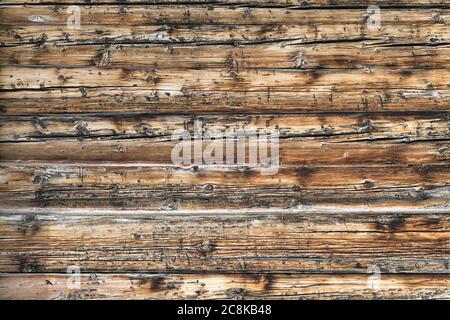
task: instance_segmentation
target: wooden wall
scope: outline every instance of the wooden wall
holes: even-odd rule
[[[0,299],[79,299],[226,298],[327,299],[450,298],[450,6],[447,0],[220,0],[216,1],[198,0],[0,0]],[[262,175],[259,168],[249,165],[173,165],[170,154],[176,143],[169,138],[177,128],[192,131],[196,120],[224,135],[229,129],[280,130],[280,168],[276,175]],[[67,29],[68,5],[79,5],[81,16],[80,29]],[[367,25],[369,4],[381,7],[381,26],[375,30]],[[81,288],[67,287],[67,267],[81,267]],[[368,285],[375,269],[381,272],[376,286]]]

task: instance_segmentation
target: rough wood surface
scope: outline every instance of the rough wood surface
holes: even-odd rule
[[[450,219],[447,215],[438,213],[420,214],[398,214],[387,211],[383,214],[323,214],[261,213],[257,214],[221,213],[194,215],[153,214],[149,215],[120,213],[104,215],[86,212],[79,214],[4,214],[0,220],[3,253],[0,259],[0,269],[5,272],[65,272],[68,265],[78,265],[86,272],[189,272],[260,272],[365,273],[372,264],[387,273],[449,273],[448,247],[450,242]]]
[[[449,299],[450,219],[450,6],[445,0],[341,0],[186,0],[110,0],[0,0],[0,298],[7,299],[400,299]],[[213,130],[213,138],[225,138],[240,130],[247,138],[256,136],[258,130],[279,131],[279,169],[276,175],[261,175],[259,164],[173,164],[171,153],[178,141],[171,141],[173,131],[183,129],[193,135],[195,121],[202,121],[202,131]],[[67,267],[81,267],[81,290],[67,288]],[[80,6],[81,28],[67,29],[68,5]],[[381,7],[381,27],[368,28],[369,4]],[[367,283],[375,268],[380,271],[379,286],[373,288]]]
[[[77,138],[82,141],[93,139],[113,140],[143,138],[154,141],[170,140],[172,133],[177,129],[184,128],[194,135],[194,127],[195,121],[200,121],[204,130],[212,130],[215,137],[224,137],[231,136],[229,132],[241,130],[247,136],[255,135],[259,129],[269,132],[278,128],[281,139],[296,138],[302,141],[323,139],[323,142],[349,142],[382,140],[386,141],[411,142],[443,140],[450,131],[450,112],[431,112],[416,114],[348,114],[344,116],[336,114],[311,114],[291,115],[287,114],[279,115],[265,114],[249,115],[185,116],[159,116],[146,114],[140,115],[81,115],[69,116],[65,115],[45,116],[13,116],[0,119],[0,142],[24,142],[58,140]]]
[[[227,45],[194,46],[173,44],[169,48],[162,44],[147,45],[143,44],[124,44],[119,46],[109,45],[85,45],[81,46],[64,43],[56,46],[50,45],[31,45],[0,47],[0,52],[5,63],[13,65],[34,65],[57,66],[65,65],[81,67],[96,66],[107,68],[137,68],[141,67],[164,68],[232,68],[243,70],[256,68],[287,69],[335,69],[406,68],[413,68],[419,65],[422,69],[445,68],[450,67],[450,59],[448,55],[448,45],[431,46],[424,44],[411,45],[408,50],[401,46],[379,43],[373,41],[337,42],[310,44],[302,44],[288,43],[284,44],[268,43],[241,46]]]
[[[4,207],[31,208],[35,207],[112,208],[128,208],[173,211],[191,209],[246,209],[255,208],[266,209],[275,208],[288,210],[305,206],[348,207],[356,206],[369,208],[384,207],[417,208],[448,208],[449,199],[449,166],[425,166],[417,165],[400,167],[396,166],[317,166],[281,167],[276,176],[261,176],[258,168],[222,166],[190,166],[186,167],[131,164],[120,166],[109,163],[80,164],[76,166],[58,163],[34,163],[30,164],[6,163],[1,169],[1,199]]]
[[[155,114],[183,114],[187,115],[200,114],[248,114],[267,113],[278,114],[282,113],[339,112],[343,113],[352,112],[416,112],[449,111],[450,90],[437,90],[430,87],[422,89],[370,89],[355,90],[351,87],[348,91],[324,90],[319,88],[301,89],[297,91],[285,92],[274,91],[268,86],[264,92],[191,90],[187,89],[153,90],[124,87],[116,88],[112,87],[104,88],[65,88],[38,90],[11,90],[0,92],[0,112],[4,115],[34,115],[62,113],[67,114],[92,113],[120,113],[125,115],[146,113]],[[344,114],[343,119],[348,115]]]
[[[83,276],[81,283],[82,289],[67,289],[68,276],[60,274],[9,274],[0,276],[0,297],[6,299],[150,299],[333,299],[448,299],[450,279],[448,275],[383,275],[380,281],[380,288],[375,290],[367,287],[368,276],[348,274],[319,275],[311,274],[300,275],[278,274],[236,275],[212,274],[207,275],[189,274],[176,275],[158,274],[92,274]]]
[[[407,6],[440,7],[440,6],[444,7],[448,4],[443,0],[417,0],[413,1],[407,0],[342,0],[338,1],[332,0],[308,0],[304,1],[294,0],[217,0],[212,3],[215,4],[245,5],[249,7],[256,6],[269,6],[273,5],[294,7],[301,8],[318,7],[323,6],[327,8],[334,7],[344,7],[344,9],[350,7],[360,7],[364,8],[371,4],[386,7]],[[179,3],[188,4],[204,4],[208,5],[213,2],[210,0],[149,0],[145,1],[139,0],[90,0],[90,3],[94,4],[99,2],[103,4],[113,3],[140,3],[145,3],[151,5],[163,3],[169,3],[175,5]],[[1,0],[0,3],[7,4],[36,4],[47,3],[54,4],[67,3],[84,4],[86,0]],[[214,8],[214,6],[210,6],[209,7]]]
[[[83,6],[80,11],[84,21],[80,28],[67,32],[66,25],[67,14],[63,7],[2,6],[0,13],[3,19],[4,32],[0,36],[0,40],[6,45],[15,45],[29,43],[40,44],[44,42],[68,42],[76,44],[97,43],[186,43],[208,44],[241,42],[245,43],[296,40],[302,43],[321,41],[337,41],[376,40],[400,43],[410,42],[423,43],[445,43],[449,41],[448,20],[449,11],[445,9],[393,9],[383,13],[383,28],[373,31],[367,30],[365,22],[369,15],[366,9],[295,10],[282,8],[236,8],[218,7],[211,10],[207,7],[178,6],[175,8],[162,6],[133,8],[114,6]],[[433,20],[433,15],[440,17]]]

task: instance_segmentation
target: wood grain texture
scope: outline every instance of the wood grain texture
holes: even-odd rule
[[[372,41],[337,42],[310,44],[280,43],[267,43],[237,46],[233,45],[221,45],[199,46],[174,44],[170,46],[159,44],[148,45],[144,44],[102,45],[76,45],[65,43],[57,45],[45,44],[39,46],[31,45],[0,47],[0,54],[5,64],[16,65],[38,65],[80,67],[97,66],[105,68],[135,68],[150,67],[155,69],[160,68],[227,68],[236,70],[261,68],[282,69],[351,69],[390,68],[394,69],[403,68],[442,69],[450,67],[450,59],[448,55],[448,45],[433,46],[424,44],[412,45],[406,48],[395,44],[385,44]]]
[[[384,275],[381,279],[381,288],[377,290],[367,289],[368,276],[347,274],[321,275],[310,274],[300,275],[279,274],[245,275],[227,275],[221,274],[199,275],[184,274],[180,275],[142,274],[90,274],[82,277],[82,289],[76,290],[67,289],[68,276],[61,274],[9,274],[0,276],[0,297],[4,299],[115,299],[164,299],[444,299],[449,296],[449,275]]]
[[[153,90],[129,87],[85,88],[65,88],[38,90],[11,90],[0,92],[0,112],[4,115],[22,115],[103,113],[141,114],[145,113],[170,115],[177,114],[191,115],[202,114],[247,114],[270,113],[274,114],[287,113],[293,114],[315,112],[325,113],[336,112],[344,113],[343,118],[350,112],[412,112],[449,111],[450,90],[438,90],[430,86],[423,89],[367,89],[355,90],[351,88],[347,91],[323,90],[319,88],[302,89],[298,91],[280,92],[267,87],[265,92],[190,90],[183,87],[178,90]]]
[[[256,135],[260,129],[270,132],[278,128],[280,139],[295,138],[302,140],[320,140],[334,142],[347,142],[389,140],[407,143],[432,140],[442,140],[450,131],[450,112],[431,112],[416,114],[348,114],[344,116],[337,114],[305,114],[297,115],[287,114],[277,115],[269,114],[247,115],[222,115],[188,116],[179,115],[163,116],[145,114],[139,115],[82,115],[26,116],[5,117],[0,120],[0,143],[60,140],[74,138],[81,140],[97,139],[112,140],[143,138],[153,141],[160,141],[169,140],[173,132],[181,127],[186,129],[193,137],[195,120],[201,122],[203,130],[212,132],[211,136],[225,138],[233,136],[235,131],[241,131],[243,135],[249,136]]]
[[[84,272],[204,272],[237,272],[254,273],[262,272],[365,273],[374,264],[384,273],[448,273],[450,236],[450,221],[448,215],[438,213],[420,214],[396,214],[388,211],[383,214],[298,214],[286,213],[232,214],[220,213],[193,215],[154,214],[150,215],[121,213],[104,215],[86,212],[79,214],[46,214],[44,209],[43,214],[4,214],[0,220],[1,241],[3,253],[0,259],[0,272],[65,272],[68,265],[79,265]]]
[[[265,70],[250,70],[242,71],[238,74],[225,70],[166,70],[162,71],[154,70],[105,69],[100,70],[96,68],[53,68],[31,67],[14,67],[4,66],[0,75],[0,89],[40,89],[59,87],[96,87],[100,86],[123,87],[140,87],[159,90],[169,89],[182,90],[183,87],[194,90],[228,91],[232,90],[253,91],[266,93],[268,88],[274,91],[291,91],[298,87],[327,90],[331,91],[335,89],[342,91],[353,89],[361,89],[369,87],[376,89],[398,89],[403,88],[411,90],[426,89],[427,85],[440,89],[447,87],[450,76],[450,70],[408,70],[404,71],[392,70],[378,70],[371,72],[356,70],[339,70],[335,71],[325,70],[316,71],[304,70],[291,71]]]
[[[58,207],[129,208],[171,211],[190,209],[232,209],[259,208],[300,209],[304,206],[329,206],[339,208],[356,206],[373,207],[447,208],[449,201],[448,189],[449,171],[448,165],[442,166],[424,166],[420,165],[399,167],[395,166],[318,166],[281,167],[276,176],[261,176],[260,169],[251,167],[209,166],[189,166],[185,167],[144,165],[134,164],[120,167],[113,164],[104,163],[91,165],[81,164],[77,166],[46,163],[36,165],[10,164],[2,167],[1,199],[5,207]]]
[[[443,0],[340,0],[218,0],[158,1],[0,0],[0,299],[449,299],[450,225],[450,5]],[[260,132],[279,130],[279,168],[275,175],[261,175],[261,164],[250,163],[246,145],[247,163],[173,163],[171,153],[177,143],[170,135],[181,128],[193,135],[195,121],[202,121],[202,132],[211,132],[214,138],[230,138],[238,130],[248,139]],[[81,267],[81,290],[67,289],[67,266]],[[80,29],[67,28],[68,5],[78,5],[81,13]],[[369,5],[381,6],[381,28],[368,28]],[[380,287],[374,288],[367,283],[375,267],[380,270]]]
[[[261,4],[261,6],[275,4],[280,4],[280,6],[287,5],[296,5],[300,7],[318,6],[322,5],[326,7],[341,6],[345,7],[354,6],[366,7],[372,3],[376,5],[385,6],[393,5],[394,6],[403,4],[407,6],[421,5],[425,7],[429,6],[446,4],[444,0],[415,0],[414,2],[403,0],[375,0],[371,1],[365,0],[343,0],[338,2],[331,0],[309,0],[298,3],[298,0],[219,0],[214,3],[221,4],[219,3],[241,4],[249,6]],[[47,1],[39,0],[1,0],[2,3],[36,4],[45,3],[83,3],[83,0],[45,0]],[[184,3],[193,5],[198,4],[208,4],[212,1],[208,0],[148,0],[149,5],[164,3],[170,3],[175,5],[179,3]],[[107,4],[111,2],[102,0],[99,2]],[[130,2],[132,5],[135,0],[128,0],[125,2]],[[98,0],[91,0],[92,4],[100,1]],[[123,0],[113,1],[116,2],[120,2]]]

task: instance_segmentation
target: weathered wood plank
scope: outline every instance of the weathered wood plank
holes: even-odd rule
[[[378,5],[386,8],[391,7],[397,7],[401,6],[408,7],[420,6],[424,8],[431,7],[446,7],[446,0],[359,0],[342,0],[338,1],[332,0],[309,0],[305,1],[291,0],[216,0],[213,5],[233,5],[262,6],[260,7],[269,6],[287,6],[301,9],[302,8],[339,7],[346,9],[353,7],[366,7],[370,5]],[[148,0],[144,1],[140,0],[92,0],[88,3],[97,4],[95,3],[108,4],[115,4],[119,3],[129,5],[142,5],[143,3],[148,5],[169,4],[177,5],[181,4],[198,5],[205,5],[215,9],[210,0]],[[1,4],[64,4],[86,4],[86,0],[0,0]]]
[[[54,274],[9,274],[0,276],[0,298],[5,299],[448,299],[450,295],[449,289],[450,277],[446,275],[381,275],[379,283],[380,287],[376,290],[368,285],[370,275],[359,275],[343,274],[327,275],[306,274],[302,275],[282,274],[228,275],[209,274],[205,275],[189,274],[172,275],[150,274],[101,274],[81,275],[81,289],[68,289],[67,284],[70,280],[68,275]]]
[[[371,266],[378,266],[382,272],[397,273],[415,273],[419,272],[448,273],[450,241],[450,222],[448,214],[431,213],[427,214],[350,214],[346,213],[326,214],[279,213],[241,214],[237,213],[225,214],[176,215],[134,214],[121,213],[111,214],[96,214],[88,211],[83,215],[66,214],[63,209],[59,214],[33,213],[0,215],[1,247],[0,272],[65,272],[68,266],[77,265],[85,272],[185,272],[312,272],[316,273],[343,272],[366,273]]]
[[[228,68],[236,71],[249,68],[265,68],[296,69],[313,69],[336,68],[340,69],[407,68],[450,68],[450,46],[421,46],[417,45],[405,46],[385,45],[370,41],[363,41],[354,43],[322,43],[310,45],[306,44],[299,45],[265,43],[238,47],[221,45],[214,46],[166,45],[74,45],[70,44],[52,45],[25,45],[17,47],[0,47],[1,64],[14,65],[38,65],[84,67],[89,66],[97,66],[105,68],[128,68],[139,67],[168,68]]]
[[[447,140],[443,141],[420,141],[413,143],[404,143],[400,141],[384,141],[340,142],[326,141],[326,137],[320,141],[313,138],[305,138],[297,139],[281,139],[279,144],[280,152],[280,163],[288,165],[345,164],[431,164],[448,163],[450,144]],[[154,141],[144,138],[137,139],[111,140],[102,141],[95,139],[88,139],[80,140],[71,138],[62,140],[51,140],[43,142],[32,141],[18,144],[13,142],[2,143],[1,148],[0,160],[45,160],[52,161],[56,160],[81,161],[143,161],[152,163],[173,164],[171,154],[178,141]],[[248,155],[248,141],[247,144],[246,154]]]
[[[79,29],[68,30],[66,23],[68,15],[64,7],[52,6],[1,6],[0,11],[4,32],[0,34],[0,41],[7,45],[17,45],[30,43],[41,44],[46,42],[97,43],[212,43],[248,43],[264,41],[297,40],[303,43],[322,41],[352,41],[364,39],[403,43],[447,43],[450,39],[448,21],[450,11],[446,9],[396,9],[383,11],[382,27],[375,30],[367,28],[368,13],[366,9],[329,10],[295,10],[280,8],[237,8],[217,7],[213,10],[203,7],[157,7],[85,6],[81,7],[82,22]]]
[[[208,115],[199,117],[187,116],[123,115],[90,115],[68,116],[64,115],[50,116],[6,117],[0,119],[0,142],[12,142],[45,141],[76,137],[81,139],[98,138],[107,140],[137,138],[148,138],[154,141],[169,140],[174,131],[184,128],[194,137],[194,121],[201,123],[203,130],[214,133],[213,137],[226,137],[229,131],[240,131],[249,136],[257,134],[258,130],[269,132],[279,131],[280,138],[297,137],[315,137],[319,139],[326,137],[325,141],[342,142],[383,140],[396,139],[408,142],[430,140],[450,139],[450,112],[439,113],[405,114],[346,114],[274,115],[270,114],[214,116]]]
[[[325,10],[318,9],[312,10],[301,10],[286,8],[266,8],[238,6],[234,7],[222,6],[215,7],[200,5],[191,6],[182,4],[176,6],[158,5],[142,5],[135,6],[101,5],[92,4],[79,6],[83,24],[92,25],[132,26],[178,24],[201,25],[293,25],[322,25],[354,23],[361,23],[366,21],[369,14],[366,9],[356,9],[346,8],[345,10],[329,8]],[[69,14],[66,11],[67,5],[46,5],[34,6],[19,5],[0,7],[3,16],[2,25],[19,25],[23,26],[34,25],[42,26],[49,25],[55,26],[60,25],[66,25]],[[421,28],[431,22],[445,24],[450,11],[446,9],[409,8],[411,9],[384,9],[382,22],[388,26],[395,21],[399,27],[412,21]],[[431,13],[436,13],[442,19],[431,19]]]
[[[163,211],[219,209],[228,210],[277,208],[283,210],[315,206],[346,209],[356,206],[368,208],[385,207],[410,208],[447,208],[449,201],[449,166],[367,166],[313,166],[281,167],[275,176],[263,176],[259,168],[247,168],[228,166],[188,166],[184,168],[173,166],[156,166],[143,163],[139,164],[118,165],[113,163],[74,164],[70,162],[66,164],[59,162],[53,163],[2,163],[0,197],[4,208],[59,207],[88,208],[141,208]]]
[[[218,70],[214,69],[158,69],[148,68],[128,69],[124,68],[116,69],[107,69],[95,67],[66,68],[9,66],[4,66],[0,72],[0,89],[6,90],[17,89],[36,89],[70,87],[138,87],[161,90],[188,90],[237,91],[251,91],[267,93],[269,91],[292,91],[300,89],[312,89],[330,91],[336,90],[343,91],[368,89],[404,89],[409,90],[434,89],[446,89],[450,84],[450,69],[437,69],[379,70],[340,69],[334,70],[281,70],[275,69],[253,70],[239,70],[239,72],[227,69]]]
[[[362,164],[431,164],[448,163],[450,155],[448,151],[450,147],[450,143],[446,137],[443,141],[418,141],[411,143],[407,143],[400,141],[363,141],[350,142],[327,140],[327,136],[320,139],[312,137],[281,139],[279,143],[280,157],[280,163],[285,165]],[[161,141],[144,138],[139,138],[112,140],[98,140],[94,138],[80,140],[72,138],[43,141],[31,141],[24,143],[6,142],[1,144],[0,160],[45,160],[52,161],[56,160],[77,161],[143,161],[151,163],[172,164],[172,151],[179,142],[163,140]],[[246,141],[246,154],[248,155],[248,141]],[[206,141],[203,148],[207,146]]]
[[[273,184],[286,187],[298,185],[298,190],[302,187],[315,189],[338,188],[342,190],[388,188],[414,186],[438,185],[445,186],[449,179],[448,165],[430,166],[423,165],[407,166],[312,166],[290,167],[281,167],[277,177],[258,175],[258,168],[244,170],[238,167],[210,165],[197,168],[170,166],[157,166],[143,163],[139,164],[90,163],[28,162],[1,162],[2,190],[7,191],[19,186],[35,189],[44,186],[77,186],[82,184],[86,186],[111,184],[118,185],[139,185],[143,186],[156,185],[166,182],[168,186],[173,185],[194,183],[200,185],[208,181],[230,187],[247,186],[267,186]],[[228,179],[225,174],[234,177]]]
[[[357,111],[362,112],[393,112],[400,111],[423,112],[441,110],[450,111],[450,90],[435,89],[430,86],[426,89],[411,90],[407,89],[362,89],[356,92],[353,88],[347,91],[311,89],[298,89],[288,92],[279,92],[267,87],[266,92],[212,91],[206,91],[190,90],[183,86],[180,90],[150,90],[142,88],[88,88],[84,87],[76,88],[64,88],[40,90],[25,90],[0,92],[0,112],[4,115],[36,115],[60,113],[68,114],[87,113],[115,113],[138,114],[144,113],[157,114],[215,114],[258,113],[339,112]]]

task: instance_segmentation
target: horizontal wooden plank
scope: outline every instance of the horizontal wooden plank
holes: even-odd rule
[[[311,0],[299,2],[298,0],[216,0],[213,4],[220,5],[226,4],[228,5],[266,6],[286,6],[300,8],[335,7],[341,7],[344,9],[351,7],[362,7],[372,5],[378,5],[383,7],[412,6],[430,7],[439,6],[445,7],[447,3],[443,0],[359,0],[341,0],[338,2],[334,0]],[[139,5],[143,3],[149,5],[168,4],[179,5],[179,3],[193,5],[210,5],[212,1],[208,0],[151,0],[147,1],[137,0],[91,0],[89,3],[113,4],[120,3],[128,5]],[[0,4],[40,4],[44,3],[53,4],[85,4],[86,0],[0,0]]]
[[[68,214],[62,209],[58,214],[34,213],[0,215],[1,246],[0,272],[65,272],[68,266],[77,265],[85,272],[193,272],[311,272],[315,273],[344,272],[367,273],[370,266],[376,266],[384,273],[415,273],[420,272],[449,273],[450,224],[449,215],[440,213],[418,214],[369,214],[326,214],[290,213],[230,214],[170,215],[117,213],[113,214],[96,214],[88,210],[82,215]]]
[[[218,0],[213,3],[218,5],[223,5],[258,6],[264,7],[265,6],[288,6],[300,9],[305,8],[332,7],[347,9],[353,7],[361,7],[368,6],[372,4],[387,8],[390,7],[413,7],[417,6],[424,7],[445,7],[447,3],[443,0],[357,0],[341,0],[337,2],[333,0],[310,0],[302,2],[298,2],[298,0]],[[97,4],[115,4],[119,3],[132,6],[145,4],[150,5],[171,4],[177,6],[181,4],[192,5],[203,5],[210,6],[211,0],[151,0],[147,1],[137,0],[92,0],[88,3]],[[0,4],[40,4],[44,3],[53,4],[86,4],[85,0],[0,0]]]
[[[339,142],[326,141],[326,137],[318,141],[313,138],[292,138],[279,140],[280,163],[284,165],[365,164],[436,164],[449,163],[449,155],[450,143],[447,139],[443,141],[419,141],[412,143],[405,143],[401,141],[373,141]],[[142,138],[119,140],[105,140],[89,139],[79,140],[74,138],[62,139],[64,140],[34,141],[23,143],[8,142],[2,143],[1,148],[0,160],[43,160],[54,161],[58,160],[77,161],[124,161],[147,162],[155,164],[172,164],[172,151],[178,143],[177,141],[154,141],[150,139]],[[248,140],[247,138],[245,153],[248,158]],[[208,145],[205,141],[203,149]]]
[[[394,117],[396,125],[388,124],[386,118],[373,116],[369,117],[361,115],[349,116],[323,116],[316,118],[309,116],[290,116],[276,117],[272,116],[204,117],[206,124],[205,129],[217,130],[219,136],[227,129],[254,132],[259,128],[272,132],[276,127],[281,131],[280,160],[282,164],[391,163],[441,163],[448,160],[448,152],[449,122],[447,113],[441,113],[438,119],[427,116],[429,120],[415,122],[414,117],[402,116]],[[87,118],[65,118],[68,123],[58,122],[53,125],[51,119],[43,117],[20,120],[23,133],[15,128],[18,122],[2,121],[0,134],[3,138],[1,160],[63,160],[86,161],[149,161],[155,163],[172,163],[171,153],[178,141],[171,141],[170,136],[175,130],[184,128],[192,130],[194,119],[183,117],[138,117],[125,117],[121,120],[103,120],[97,116],[93,122]],[[100,132],[107,136],[108,140],[99,140],[97,135],[90,136],[90,125],[99,127]],[[37,141],[27,141],[27,132],[42,138]],[[57,129],[58,125],[71,130],[64,133]],[[46,129],[51,139],[40,140],[46,136]],[[19,144],[13,142],[21,140],[25,143]],[[426,141],[435,139],[444,141]],[[73,139],[78,136],[84,139]],[[161,129],[162,124],[166,129]],[[204,147],[208,144],[205,140]]]
[[[450,111],[450,90],[443,90],[430,87],[426,89],[411,90],[407,89],[365,89],[357,90],[351,89],[347,91],[303,89],[299,88],[289,92],[279,92],[267,87],[265,92],[213,91],[201,91],[189,89],[183,87],[179,90],[150,90],[142,88],[85,88],[64,88],[40,90],[25,90],[0,92],[0,113],[4,115],[36,115],[60,113],[69,114],[85,113],[166,114],[217,114],[256,113],[341,112],[356,111],[361,112],[432,111],[441,110]]]
[[[317,206],[348,209],[354,206],[369,208],[381,207],[416,208],[447,208],[449,201],[449,165],[429,166],[418,165],[412,166],[312,166],[280,167],[276,175],[261,175],[261,169],[229,166],[188,166],[184,168],[173,166],[157,166],[143,163],[137,164],[118,165],[113,163],[41,163],[14,162],[2,164],[0,197],[4,208],[57,207],[88,208],[120,208],[149,209],[163,211],[223,209],[265,209],[276,208],[280,210]]]
[[[296,40],[303,42],[357,40],[364,39],[403,43],[445,43],[449,41],[448,9],[395,9],[383,11],[382,27],[375,30],[367,28],[367,20],[369,16],[367,9],[328,10],[294,10],[282,8],[237,8],[217,7],[211,10],[207,7],[160,7],[148,6],[132,7],[110,6],[80,6],[82,16],[80,28],[68,30],[66,23],[68,15],[64,7],[44,6],[1,6],[0,11],[4,31],[0,36],[0,41],[7,45],[17,45],[30,43],[41,44],[47,42],[98,43],[191,43],[248,43],[264,41]]]
[[[0,47],[1,63],[11,65],[42,65],[79,67],[96,66],[107,68],[126,68],[141,67],[166,68],[228,68],[237,72],[242,69],[253,68],[307,69],[337,68],[341,69],[406,68],[450,68],[450,46],[446,45],[440,46],[395,46],[379,44],[372,41],[351,43],[326,43],[297,45],[266,43],[234,47],[223,45],[211,46],[169,45],[82,45],[62,44],[57,46],[49,45],[26,45],[18,47]]]
[[[79,6],[82,24],[93,25],[129,26],[177,24],[202,25],[292,25],[300,26],[307,25],[323,25],[355,23],[359,24],[366,21],[369,14],[367,8],[356,9],[346,8],[345,10],[329,8],[324,10],[319,9],[311,10],[298,10],[298,8],[262,8],[258,7],[248,8],[241,6],[230,7],[226,6],[212,6],[198,5],[192,6],[181,4],[175,6],[167,5],[147,5],[131,6],[109,5],[97,5],[93,4]],[[54,26],[67,24],[67,18],[70,14],[66,11],[67,5],[53,5],[25,6],[27,5],[7,6],[0,7],[3,16],[2,25],[36,25],[41,26],[50,25]],[[384,9],[382,23],[388,26],[394,22],[398,25],[403,26],[414,20],[416,25],[422,28],[432,22],[445,24],[450,11],[446,9],[430,9],[424,8],[390,9]],[[441,21],[431,21],[431,12],[441,16]]]
[[[380,287],[375,289],[368,284],[370,275],[327,275],[306,274],[302,275],[282,274],[228,275],[203,275],[192,274],[172,275],[150,274],[101,274],[81,275],[80,280],[81,287],[77,289],[68,289],[72,287],[66,284],[71,281],[68,275],[60,274],[9,274],[0,276],[0,298],[5,299],[371,299],[448,299],[450,295],[449,287],[450,279],[449,275],[382,275],[377,283]]]
[[[0,119],[0,142],[16,142],[62,140],[66,138],[76,137],[81,139],[100,138],[106,140],[138,138],[148,138],[154,141],[169,140],[171,136],[176,130],[185,129],[194,137],[194,123],[201,123],[203,130],[213,133],[213,137],[224,137],[231,136],[229,132],[239,131],[248,136],[255,135],[259,132],[273,132],[278,129],[281,138],[296,137],[315,137],[319,140],[325,137],[324,141],[342,142],[383,140],[396,139],[408,142],[428,140],[450,139],[450,112],[439,112],[441,113],[403,114],[384,115],[380,114],[349,114],[343,115],[333,114],[287,115],[224,115],[194,117],[188,116],[122,115],[90,115],[68,116],[64,115],[50,116],[7,117]]]
[[[384,166],[317,166],[281,167],[278,176],[263,175],[259,176],[256,168],[246,170],[240,167],[209,165],[196,168],[171,166],[157,166],[143,163],[139,164],[89,163],[29,162],[1,162],[0,166],[2,174],[2,191],[8,191],[20,186],[35,189],[45,186],[79,186],[82,182],[84,186],[103,185],[139,185],[144,186],[157,185],[166,183],[168,187],[180,184],[200,184],[208,182],[230,187],[247,186],[269,186],[273,184],[283,187],[298,185],[299,192],[303,188],[321,189],[334,188],[344,190],[388,188],[412,186],[441,185],[446,185],[449,178],[448,165]]]
[[[107,69],[95,67],[66,68],[10,66],[6,66],[1,68],[0,77],[0,89],[39,89],[61,87],[121,87],[138,87],[161,90],[188,90],[237,91],[253,91],[257,92],[306,90],[311,89],[333,91],[333,90],[346,91],[362,89],[394,89],[417,90],[430,88],[445,89],[450,85],[450,69],[371,70],[367,71],[358,69],[354,70],[280,70],[276,69],[254,70],[240,70],[238,73],[232,70],[200,69],[153,69],[149,68],[129,69]]]

